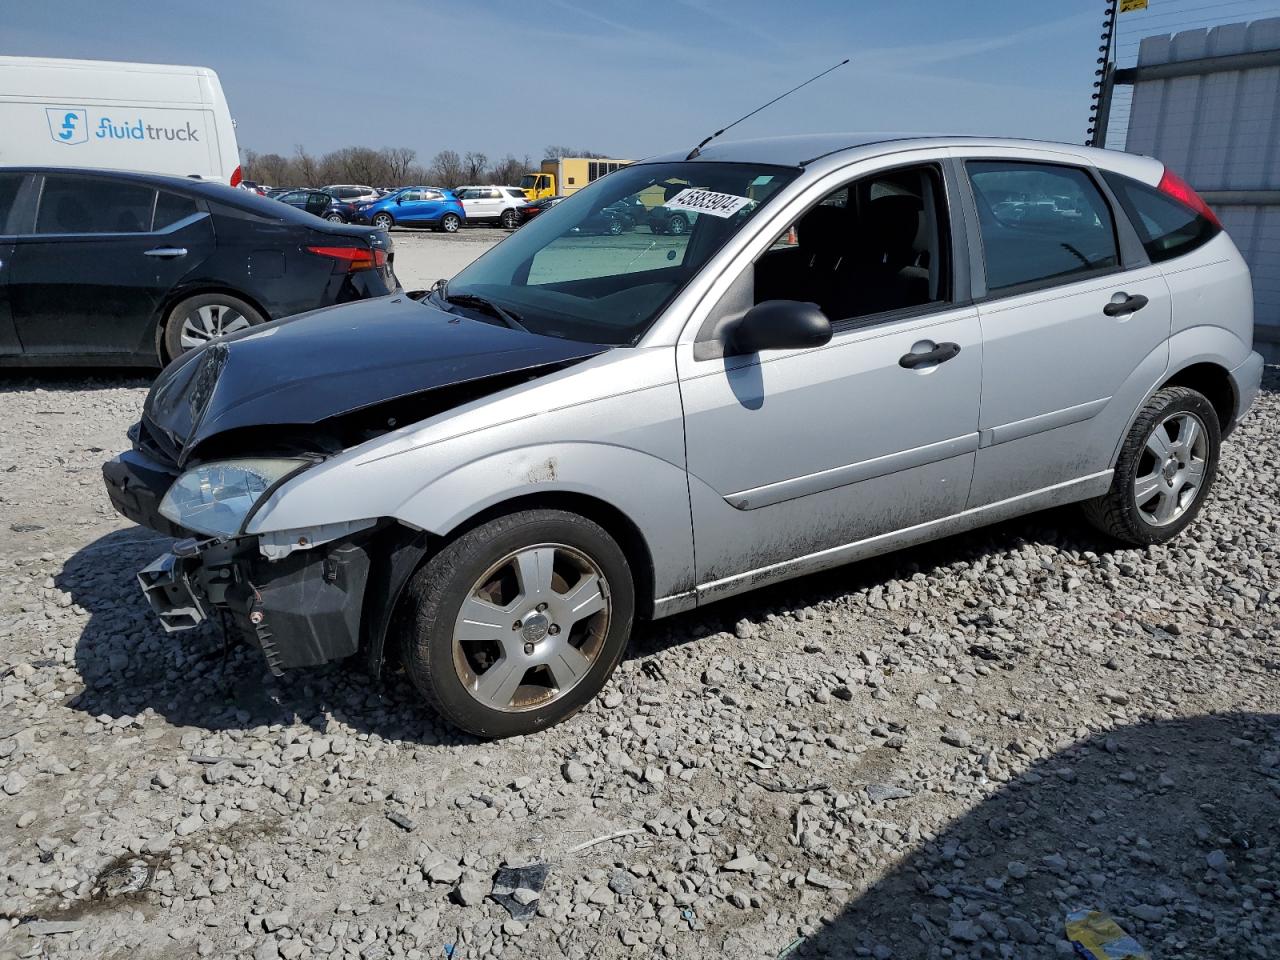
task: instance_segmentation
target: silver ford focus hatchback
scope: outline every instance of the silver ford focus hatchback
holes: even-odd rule
[[[193,628],[215,613],[259,646],[273,672],[359,655],[376,674],[396,651],[425,699],[457,726],[492,738],[532,732],[571,716],[608,682],[638,618],[660,618],[759,586],[1071,501],[1106,534],[1138,546],[1169,540],[1196,517],[1216,476],[1220,443],[1253,403],[1263,365],[1253,346],[1249,271],[1213,213],[1185,182],[1156,160],[1062,144],[965,138],[866,138],[826,136],[723,143],[618,169],[538,216],[444,285],[285,319],[218,340],[167,367],[149,394],[130,450],[103,466],[111,501],[123,515],[179,539],[138,576],[165,629]],[[619,231],[590,229],[618,205],[650,211]]]

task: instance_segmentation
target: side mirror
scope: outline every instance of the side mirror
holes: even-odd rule
[[[732,329],[729,336],[733,352],[737,354],[752,354],[771,349],[799,349],[821,346],[829,342],[833,334],[831,323],[815,303],[786,300],[769,300],[752,307]]]
[[[398,196],[395,200],[395,204],[399,205],[403,203],[403,198]]]

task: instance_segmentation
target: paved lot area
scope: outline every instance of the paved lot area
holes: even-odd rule
[[[338,666],[271,679],[255,650],[225,648],[213,629],[171,638],[156,629],[133,576],[166,542],[114,516],[99,485],[99,463],[120,447],[146,390],[142,379],[5,375],[0,396],[0,957],[167,958],[446,957],[633,957],[792,957],[961,958],[1069,956],[1062,923],[1070,909],[1105,909],[1158,958],[1280,957],[1280,378],[1271,373],[1257,409],[1227,446],[1217,488],[1199,520],[1170,547],[1122,550],[1084,530],[1071,510],[1051,512],[783,586],[644,628],[606,695],[567,724],[534,738],[476,743],[438,725],[398,674],[378,684]],[[502,865],[546,864],[545,884],[527,876],[509,911],[487,896]],[[434,237],[396,238],[423,260],[414,279],[447,270]]]
[[[394,268],[397,276],[405,290],[425,289],[438,279],[451,277],[510,233],[499,228],[481,226],[465,228],[455,235],[445,235],[423,230],[397,229],[392,230],[395,257]]]

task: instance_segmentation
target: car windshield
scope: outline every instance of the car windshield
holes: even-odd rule
[[[679,162],[632,165],[618,170],[551,206],[447,283],[447,299],[480,298],[503,309],[534,333],[588,342],[615,345],[634,344],[701,267],[775,195],[799,174],[799,169],[740,163]]]
[[[531,188],[535,186],[537,177],[531,174],[527,174],[521,177],[520,186],[526,188]]]

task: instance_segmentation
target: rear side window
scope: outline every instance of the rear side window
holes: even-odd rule
[[[162,191],[158,195],[156,204],[153,230],[158,231],[197,213],[198,209],[194,200],[188,197]]]
[[[1119,263],[1114,224],[1109,206],[1089,175],[1082,169],[1054,164],[996,161],[970,161],[966,165],[978,212],[988,287],[992,292],[1056,282],[1068,282],[1086,274],[1116,267]]]
[[[1159,262],[1183,255],[1201,246],[1219,232],[1219,228],[1206,218],[1178,201],[1143,183],[1115,173],[1104,173],[1104,178],[1115,193],[1138,233],[1148,255],[1153,262]]]
[[[36,234],[89,233],[135,233],[149,231],[156,197],[156,189],[138,184],[115,180],[47,175],[41,194],[35,229]]]
[[[26,177],[26,174],[0,174],[0,234],[6,233],[7,223],[16,201],[20,189]]]

